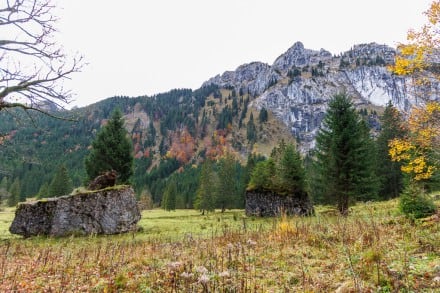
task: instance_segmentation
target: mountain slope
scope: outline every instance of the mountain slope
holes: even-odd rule
[[[403,111],[407,111],[413,104],[417,104],[419,95],[433,99],[437,97],[440,89],[438,82],[432,82],[422,87],[414,87],[410,77],[404,78],[392,75],[385,67],[394,61],[395,50],[384,45],[372,44],[357,45],[337,57],[325,50],[317,51],[306,49],[299,41],[277,58],[272,65],[259,62],[241,65],[234,71],[228,71],[205,82],[199,90],[178,89],[152,96],[130,97],[113,97],[86,107],[56,114],[67,117],[75,117],[77,122],[56,120],[37,113],[32,114],[34,123],[21,110],[1,114],[0,134],[5,136],[0,141],[0,180],[6,176],[11,182],[17,178],[22,182],[23,198],[37,193],[41,185],[50,181],[58,165],[62,163],[66,165],[76,186],[82,183],[84,176],[83,160],[97,131],[117,106],[124,113],[125,125],[132,139],[136,163],[134,183],[138,188],[138,192],[156,178],[164,178],[179,168],[188,165],[197,165],[205,156],[218,157],[227,149],[235,153],[237,158],[243,163],[251,152],[268,155],[278,140],[297,141],[304,152],[314,146],[314,137],[326,112],[328,100],[336,93],[344,91],[350,95],[359,109],[369,110],[368,120],[371,126],[378,128],[376,112],[390,100]]]

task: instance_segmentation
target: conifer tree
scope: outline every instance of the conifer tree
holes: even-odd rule
[[[213,162],[207,158],[202,165],[201,173],[199,182],[199,186],[196,193],[196,199],[194,205],[195,208],[201,211],[204,216],[205,211],[209,212],[214,211],[216,200],[216,188],[218,183],[217,176],[214,171],[213,166]]]
[[[287,144],[283,152],[279,162],[278,173],[277,177],[279,181],[280,189],[285,192],[289,193],[293,193],[297,191],[303,191],[305,188],[305,172],[300,154],[296,150],[293,144]]]
[[[67,170],[66,168],[62,163],[58,169],[48,188],[48,196],[51,197],[57,197],[70,194],[72,190],[72,183]]]
[[[236,181],[237,175],[235,158],[231,153],[227,152],[225,156],[220,160],[219,165],[218,175],[219,179],[218,181],[217,200],[217,206],[224,212],[226,208],[230,208],[233,204],[233,200],[237,194]]]
[[[168,183],[165,188],[164,192],[161,207],[162,205],[162,208],[168,211],[175,210],[176,208],[176,201],[177,187],[177,183],[174,178],[175,177],[171,177]]]
[[[133,162],[132,145],[125,129],[121,111],[116,109],[108,122],[98,133],[95,140],[92,143],[92,150],[85,160],[85,166],[89,181],[93,179],[101,173],[106,171],[115,170],[118,174],[118,183],[129,183],[131,177],[133,173]]]
[[[0,184],[0,206],[2,203],[3,199],[8,198],[9,194],[8,189],[8,177],[4,176],[1,181]]]
[[[267,109],[263,107],[260,111],[259,116],[259,122],[262,123],[267,122],[268,118],[268,113]]]
[[[380,119],[381,121],[381,130],[377,140],[377,172],[380,184],[379,194],[381,198],[385,199],[398,197],[403,188],[403,175],[401,169],[402,162],[392,161],[389,152],[389,142],[394,139],[399,138],[404,138],[406,132],[403,126],[403,118],[397,109],[389,102],[386,107],[384,112]]]
[[[37,195],[37,198],[44,198],[49,197],[49,184],[46,182],[44,182],[41,186]]]
[[[254,122],[253,113],[251,113],[250,116],[247,126],[247,138],[248,140],[251,144],[255,142],[257,137],[256,131],[256,127]]]
[[[15,206],[20,200],[20,196],[21,190],[20,180],[17,178],[16,178],[10,187],[9,193],[9,197],[7,203],[9,207]]]
[[[319,184],[319,188],[322,192],[321,196],[328,201],[336,204],[339,211],[343,216],[348,214],[349,204],[357,198],[365,199],[370,197],[374,197],[376,190],[374,182],[374,174],[371,163],[366,160],[372,159],[368,154],[368,147],[371,146],[371,140],[365,126],[347,95],[343,93],[337,94],[330,100],[328,109],[321,128],[316,139],[316,161],[317,179],[315,184]],[[366,184],[372,184],[365,189]]]

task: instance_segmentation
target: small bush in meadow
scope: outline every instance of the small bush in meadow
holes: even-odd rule
[[[431,198],[424,194],[423,190],[414,184],[409,184],[403,191],[400,197],[399,206],[400,211],[406,216],[412,219],[417,219],[427,217],[432,215],[436,213],[437,208]]]

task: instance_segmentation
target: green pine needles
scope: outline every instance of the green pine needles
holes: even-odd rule
[[[313,180],[314,188],[316,192],[315,197],[317,197],[322,201],[335,204],[342,215],[347,215],[350,204],[357,200],[371,199],[377,197],[378,181],[375,175],[375,151],[374,144],[370,136],[368,128],[355,109],[351,101],[345,93],[335,95],[330,101],[328,109],[321,128],[316,138],[316,143],[314,168],[316,176]]]
[[[133,163],[132,144],[125,129],[121,111],[117,108],[112,114],[111,118],[105,126],[101,128],[92,144],[92,150],[85,160],[85,164],[87,175],[89,180],[92,180],[103,172],[111,170],[115,170],[118,174],[118,184],[122,184],[129,183],[133,172]]]

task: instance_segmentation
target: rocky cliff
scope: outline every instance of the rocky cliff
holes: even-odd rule
[[[420,96],[430,99],[436,99],[440,91],[439,83],[433,80],[422,87],[415,87],[410,77],[398,77],[388,71],[387,66],[393,63],[396,52],[393,48],[375,43],[356,45],[345,53],[335,56],[323,49],[317,51],[304,48],[302,43],[298,42],[276,59],[272,65],[257,62],[243,65],[235,71],[228,71],[207,81],[204,85],[216,84],[222,87],[231,87],[246,92],[255,97],[250,105],[259,109],[263,107],[273,112],[276,117],[282,121],[301,142],[303,148],[308,149],[312,147],[316,132],[321,123],[327,108],[328,100],[336,93],[344,91],[352,97],[356,106],[365,108],[377,106],[383,106],[390,101],[402,111],[408,111],[411,106],[420,102]]]
[[[10,228],[11,233],[20,235],[27,237],[39,235],[62,236],[74,234],[86,235],[93,234],[113,234],[122,233],[134,230],[141,216],[136,201],[133,189],[127,186],[122,187],[111,188],[73,195],[47,199],[33,202],[20,203],[17,208],[14,220]]]

